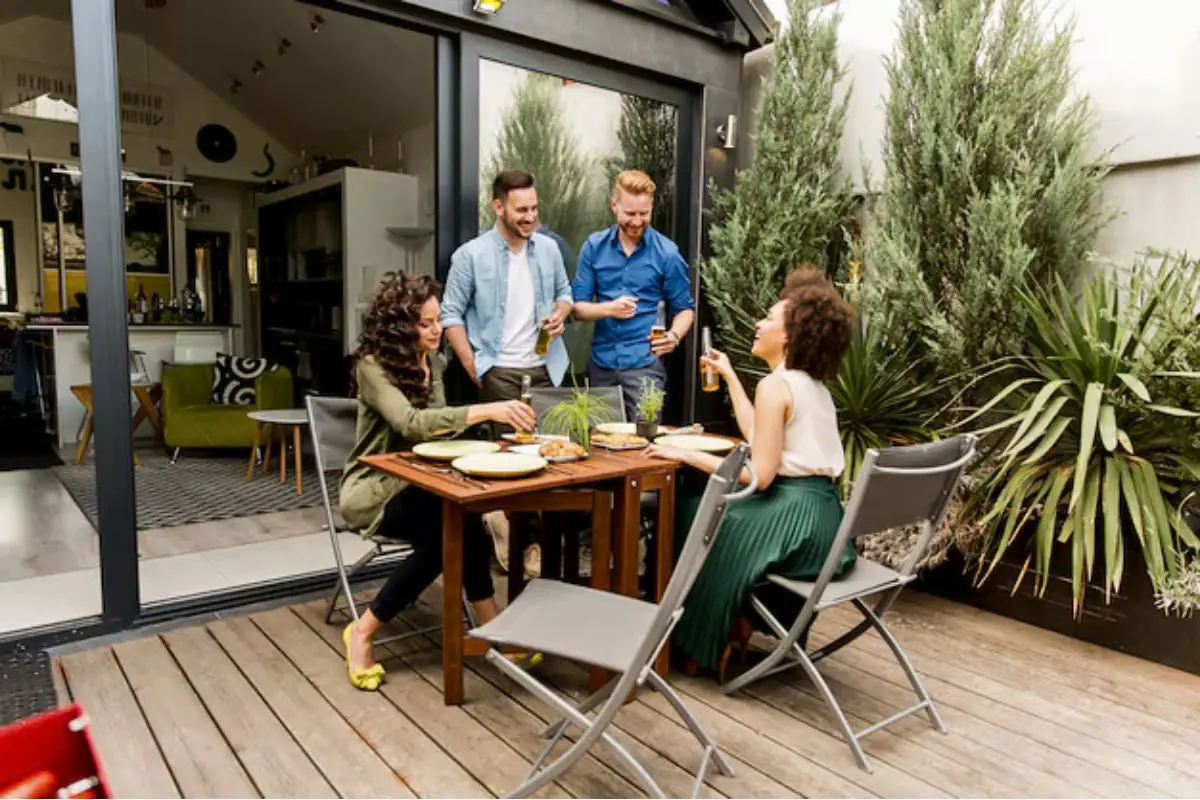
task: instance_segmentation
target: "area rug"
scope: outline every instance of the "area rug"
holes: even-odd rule
[[[246,456],[189,455],[186,451],[173,466],[167,456],[139,449],[140,466],[135,469],[138,530],[170,527],[313,507],[321,504],[320,490],[316,472],[310,464],[306,465],[303,476],[303,495],[296,495],[293,473],[289,470],[287,483],[280,484],[277,467],[266,473],[257,470],[251,483],[245,483]],[[98,525],[94,460],[90,456],[86,464],[58,466],[52,470],[94,526]]]

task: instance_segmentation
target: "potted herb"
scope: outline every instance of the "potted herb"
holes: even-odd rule
[[[646,376],[641,379],[640,395],[636,408],[636,434],[649,440],[657,434],[659,415],[664,405],[666,394],[665,390],[659,388],[653,378]]]
[[[590,454],[590,430],[597,425],[612,420],[615,415],[613,410],[600,396],[591,393],[586,389],[575,388],[570,399],[560,402],[547,411],[542,424],[544,431],[548,433],[567,436]]]

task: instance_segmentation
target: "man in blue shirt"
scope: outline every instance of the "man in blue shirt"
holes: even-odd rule
[[[617,175],[611,205],[617,223],[611,228],[592,234],[582,247],[572,289],[577,319],[596,322],[588,373],[591,385],[623,387],[628,419],[634,419],[644,377],[650,377],[661,390],[666,388],[667,373],[661,358],[675,351],[694,323],[694,310],[688,266],[675,243],[650,226],[656,185],[645,172],[629,170]],[[666,308],[667,331],[654,334],[660,302]]]
[[[519,398],[522,378],[529,375],[533,386],[561,385],[569,360],[561,335],[572,305],[565,265],[555,241],[539,232],[537,193],[530,173],[514,170],[499,173],[493,184],[493,208],[498,219],[495,227],[461,246],[453,255],[442,304],[442,321],[448,341],[469,377],[481,390],[481,399],[486,402]],[[539,354],[537,344],[542,331],[551,338],[547,351]]]

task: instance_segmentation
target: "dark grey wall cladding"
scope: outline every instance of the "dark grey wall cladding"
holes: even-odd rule
[[[468,27],[474,32],[501,35],[544,43],[552,48],[571,50],[628,67],[633,66],[684,82],[739,90],[743,51],[724,46],[717,40],[602,0],[509,0],[497,15],[487,16],[472,12],[473,0],[337,0],[345,6],[395,11],[434,26]]]

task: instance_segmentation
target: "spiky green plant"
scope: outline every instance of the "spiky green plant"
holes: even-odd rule
[[[1059,546],[1067,548],[1076,615],[1081,612],[1085,590],[1097,562],[1103,565],[1106,597],[1121,587],[1127,543],[1141,548],[1153,587],[1161,593],[1178,584],[1180,570],[1195,559],[1200,543],[1174,504],[1180,480],[1200,478],[1200,464],[1187,438],[1172,433],[1174,421],[1184,419],[1195,425],[1200,413],[1156,402],[1157,393],[1171,382],[1200,383],[1200,364],[1179,364],[1177,350],[1181,338],[1196,334],[1194,299],[1200,295],[1200,264],[1186,259],[1164,259],[1156,266],[1142,260],[1130,273],[1127,286],[1103,273],[1085,288],[1079,303],[1060,278],[1051,289],[1018,291],[1027,324],[1023,330],[1025,351],[991,370],[1008,384],[964,423],[1000,416],[981,432],[1006,436],[992,462],[997,466],[978,491],[977,510],[988,530],[978,580],[985,580],[1004,554],[1016,549],[1040,594],[1049,584],[1052,553]]]
[[[542,423],[543,430],[548,433],[567,436],[590,453],[590,432],[596,426],[614,419],[617,413],[602,397],[576,385],[572,392],[571,398],[560,402],[547,411]]]
[[[839,152],[849,95],[838,86],[845,73],[837,57],[837,19],[810,18],[805,0],[791,0],[790,22],[774,45],[772,72],[765,80],[757,121],[755,155],[749,167],[739,172],[735,186],[727,191],[714,190],[714,221],[710,231],[712,256],[700,264],[700,272],[714,315],[720,344],[749,388],[761,378],[764,368],[750,355],[754,326],[777,300],[787,274],[804,261],[828,268],[830,242],[842,242],[841,228],[852,202],[841,172]]]
[[[1033,0],[902,0],[896,51],[886,61],[888,88],[884,150],[885,172],[878,217],[867,240],[868,302],[872,313],[902,340],[913,342],[925,374],[965,376],[1007,354],[1019,352],[1028,306],[1018,298],[1026,285],[1048,286],[1058,277],[1070,283],[1088,263],[1099,230],[1110,217],[1101,204],[1101,182],[1108,169],[1106,154],[1095,155],[1091,139],[1097,122],[1089,100],[1071,91],[1071,25],[1051,30]]]

